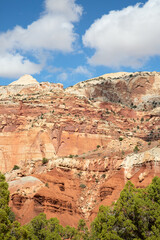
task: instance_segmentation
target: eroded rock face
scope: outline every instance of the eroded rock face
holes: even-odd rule
[[[141,109],[147,109],[149,110],[155,107],[160,106],[160,73],[154,72],[141,72],[129,73],[121,72],[123,73],[106,74],[99,77],[95,78],[79,83],[74,86],[67,89],[67,92],[76,94],[80,96],[85,96],[88,98],[103,101],[108,101],[117,103],[121,103],[127,106],[136,108]]]
[[[160,86],[159,73],[146,73],[121,73],[106,75],[77,84],[71,88],[64,90],[61,84],[40,83],[34,84],[2,86],[0,100],[0,170],[6,174],[6,178],[9,183],[11,195],[10,205],[15,213],[18,220],[23,224],[27,223],[35,216],[42,211],[46,213],[48,218],[57,217],[63,225],[77,226],[78,220],[83,217],[88,223],[92,221],[96,215],[101,204],[108,205],[117,200],[126,182],[130,180],[138,187],[146,187],[155,175],[160,176],[159,162],[160,158],[160,113],[159,100]],[[12,170],[15,164],[20,169]]]
[[[32,218],[39,214],[41,212],[45,212],[48,218],[57,216],[64,226],[69,224],[76,226],[77,220],[81,219],[80,218],[80,212],[77,203],[78,195],[79,181],[72,180],[72,174],[63,172],[64,171],[54,169],[54,170],[44,174],[32,176],[22,177],[17,180],[9,181],[9,189],[11,194],[11,198],[10,205],[12,209],[16,214],[17,219],[23,224],[27,223]]]

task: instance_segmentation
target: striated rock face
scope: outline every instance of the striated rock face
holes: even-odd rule
[[[80,213],[76,205],[76,202],[78,198],[78,193],[77,188],[79,187],[78,182],[72,179],[72,174],[65,173],[59,170],[59,172],[55,169],[45,174],[38,175],[38,177],[23,177],[17,180],[12,180],[14,181],[9,182],[9,189],[11,194],[11,198],[10,205],[13,211],[16,212],[17,220],[24,224],[37,215],[41,212],[45,212],[48,218],[54,216],[59,218],[63,225],[67,225],[70,224],[76,226],[77,219],[80,219]],[[68,180],[68,175],[70,177]]]
[[[99,77],[88,80],[84,82],[80,82],[73,87],[68,87],[67,92],[76,94],[80,96],[86,96],[87,98],[103,101],[108,101],[117,103],[121,103],[125,105],[130,107],[134,107],[140,109],[147,109],[149,110],[155,107],[160,106],[160,73],[154,72],[143,72],[127,73],[124,72],[120,73],[106,74]]]
[[[64,90],[62,84],[40,83],[32,84],[33,78],[28,78],[32,81],[28,84],[22,84],[26,76],[21,78],[16,85],[0,86],[0,169],[6,176],[11,194],[10,205],[20,223],[25,224],[42,211],[46,213],[48,218],[55,217],[60,219],[61,224],[76,226],[80,218],[84,218],[89,224],[95,217],[101,204],[109,205],[116,201],[127,180],[131,180],[137,187],[146,187],[156,175],[160,176],[160,78],[159,73],[117,73],[106,75],[83,82]]]

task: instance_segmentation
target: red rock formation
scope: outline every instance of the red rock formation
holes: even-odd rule
[[[159,95],[160,91],[159,80],[159,73],[148,73],[125,73],[111,76],[107,75],[80,83],[63,91],[62,85],[46,83],[25,85],[12,85],[5,87],[1,87],[0,110],[0,170],[4,172],[9,183],[11,195],[10,205],[15,213],[18,220],[24,225],[40,212],[45,212],[48,217],[56,217],[60,219],[61,224],[76,226],[80,218],[84,218],[88,223],[93,220],[101,204],[110,204],[117,200],[128,178],[138,187],[146,187],[155,175],[160,176],[159,164],[160,160],[160,104]],[[12,170],[15,165],[19,166],[19,170]]]

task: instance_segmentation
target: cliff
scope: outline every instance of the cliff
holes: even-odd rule
[[[160,73],[156,72],[141,72],[129,73],[122,72],[118,73],[106,74],[96,78],[83,82],[78,83],[73,87],[68,87],[67,92],[71,93],[75,93],[80,96],[85,96],[88,98],[107,102],[108,101],[122,104],[129,107],[133,107],[142,110],[150,110],[157,104],[156,106],[160,106]]]
[[[5,174],[10,187],[11,197],[10,204],[18,219],[23,225],[40,212],[44,211],[48,217],[58,217],[63,225],[77,226],[78,219],[83,218],[88,222],[93,220],[101,204],[110,204],[117,200],[128,178],[138,187],[146,187],[155,175],[160,175],[160,73],[143,72],[141,73],[120,73],[105,75],[79,83],[64,90],[62,84],[40,83],[28,76],[24,83],[24,77],[19,81],[8,86],[0,86],[0,170]]]

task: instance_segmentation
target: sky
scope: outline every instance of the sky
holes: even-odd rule
[[[6,85],[16,80],[25,74],[30,74],[40,82],[46,81],[56,83],[60,82],[66,87],[70,86],[82,81],[108,73],[123,71],[129,72],[142,71],[159,71],[160,61],[160,0],[111,0],[113,1],[101,0],[97,1],[93,0],[15,0],[0,0],[0,85]]]

